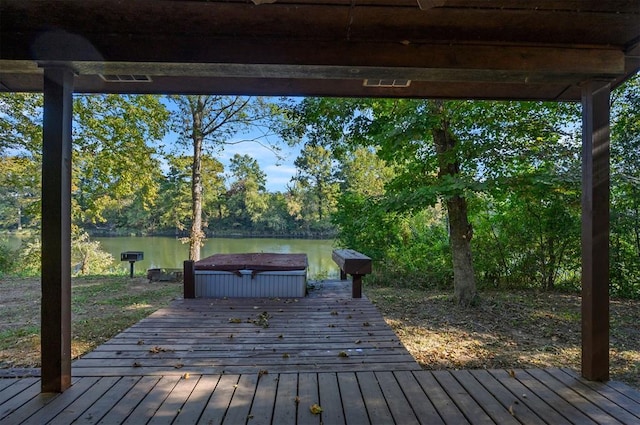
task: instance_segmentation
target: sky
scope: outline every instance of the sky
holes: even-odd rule
[[[266,175],[267,182],[266,187],[267,191],[272,192],[285,192],[287,185],[296,172],[294,162],[300,151],[299,147],[289,147],[285,142],[279,142],[271,140],[281,148],[279,155],[281,159],[272,151],[256,143],[249,142],[232,145],[226,145],[223,150],[216,158],[223,163],[226,172],[229,168],[229,161],[236,153],[242,155],[249,155],[257,161],[261,169]]]
[[[269,140],[270,144],[278,146],[280,150],[277,155],[269,149],[254,142],[244,142],[236,144],[225,145],[222,150],[212,155],[224,165],[224,175],[228,176],[230,161],[235,154],[244,155],[248,155],[257,161],[261,169],[266,175],[266,188],[268,192],[287,192],[287,186],[296,172],[296,168],[294,162],[300,152],[300,146],[290,147],[284,142],[272,136]],[[179,149],[176,142],[178,136],[174,133],[169,133],[165,137],[161,144],[169,148]]]
[[[248,155],[257,161],[261,169],[266,175],[266,189],[270,192],[285,192],[290,181],[297,171],[294,162],[300,152],[300,146],[290,147],[276,135],[271,135],[261,138],[259,133],[255,132],[239,136],[233,141],[260,138],[263,145],[277,145],[280,150],[277,155],[269,149],[254,142],[247,142],[225,145],[221,151],[212,155],[223,164],[225,170],[224,174],[228,175],[230,160],[235,154]],[[168,147],[177,147],[176,141],[178,137],[177,133],[169,132],[165,137],[162,144]],[[175,106],[170,102],[164,103],[173,114]],[[186,153],[191,154],[190,150]]]

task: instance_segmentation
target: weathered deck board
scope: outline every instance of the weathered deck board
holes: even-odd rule
[[[530,424],[542,423],[547,424],[565,423],[636,424],[640,418],[633,413],[638,411],[640,405],[622,394],[607,384],[591,386],[582,382],[575,374],[553,370],[517,370],[515,379],[503,370],[479,371],[415,371],[302,373],[230,375],[200,375],[185,377],[100,377],[76,379],[73,386],[61,395],[40,395],[37,379],[0,405],[1,423],[70,423],[75,419],[84,424],[156,423],[291,424],[428,424],[441,423],[502,424],[512,422]],[[585,388],[589,398],[565,398],[577,385]],[[557,373],[566,374],[566,387],[560,381],[551,388],[544,384]],[[309,410],[312,404],[319,404],[324,411],[316,416]],[[593,420],[595,401],[603,401],[601,397],[609,400],[597,406],[597,420]],[[19,385],[8,385],[5,390],[14,387],[19,391]],[[489,394],[496,394],[496,399],[489,398]],[[479,406],[486,413],[480,415]],[[567,407],[572,401],[577,405]]]
[[[310,296],[298,299],[260,298],[194,299],[174,302],[171,306],[159,310],[73,363],[73,376],[116,376],[204,374],[246,374],[267,370],[271,373],[305,373],[355,371],[420,370],[419,366],[409,353],[372,303],[367,298],[353,299],[343,282],[311,292]]]
[[[640,423],[640,391],[617,382],[599,383],[586,381],[569,369],[421,371],[379,314],[365,298],[351,302],[338,287],[326,287],[323,294],[296,301],[270,300],[233,300],[200,300],[178,303],[153,315],[127,330],[75,363],[72,387],[62,394],[40,394],[40,379],[33,377],[0,379],[0,423],[99,424],[220,424],[275,425],[298,424],[328,425],[407,424],[635,424]],[[253,323],[265,310],[269,316],[267,328]],[[316,403],[323,411],[315,415],[309,408]],[[229,317],[242,317],[242,323],[229,323]]]

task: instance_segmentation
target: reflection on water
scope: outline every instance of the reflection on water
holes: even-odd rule
[[[337,267],[330,257],[333,247],[333,240],[278,239],[268,238],[212,238],[206,240],[201,252],[202,258],[213,254],[266,252],[281,253],[306,253],[309,261],[309,277],[325,277],[338,278],[338,272]],[[94,238],[101,242],[102,249],[112,254],[118,263],[122,251],[144,251],[144,260],[136,263],[135,268],[137,275],[149,268],[182,268],[183,261],[188,259],[188,245],[173,237],[109,237],[107,238]],[[129,262],[122,262],[121,268],[128,271]]]

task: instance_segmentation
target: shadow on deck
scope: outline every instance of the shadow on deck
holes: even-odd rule
[[[338,281],[325,281],[303,299],[212,299],[180,300],[137,323],[73,364],[73,386],[63,394],[41,394],[38,377],[0,379],[0,422],[5,423],[106,423],[295,424],[434,424],[438,423],[557,424],[640,424],[640,391],[614,381],[604,384],[585,381],[567,369],[494,370],[423,371],[409,354],[377,310],[366,298],[350,299],[350,288]],[[312,412],[313,405],[321,406],[322,411]]]

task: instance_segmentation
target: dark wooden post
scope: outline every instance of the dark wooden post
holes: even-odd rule
[[[186,299],[191,299],[195,298],[195,262],[192,260],[186,260],[183,264],[183,297]]]
[[[41,274],[42,298],[41,313],[41,388],[43,392],[64,392],[71,384],[71,186],[72,122],[73,71],[65,68],[44,68],[44,110],[43,133],[42,178],[42,225]]]
[[[352,298],[362,298],[362,279],[363,275],[359,274],[355,274],[353,275],[352,276]]]
[[[589,380],[604,381],[609,380],[609,233],[610,157],[610,83],[590,81],[582,87],[582,125],[583,143],[582,162],[582,376]]]

